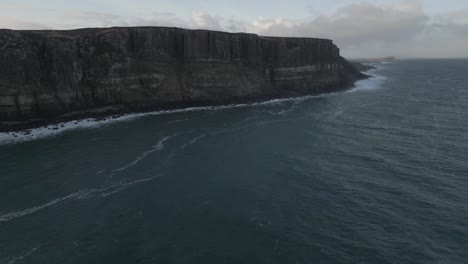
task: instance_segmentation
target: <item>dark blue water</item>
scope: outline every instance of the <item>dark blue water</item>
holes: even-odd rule
[[[468,60],[409,60],[380,65],[373,78],[359,83],[355,89],[342,93],[255,105],[164,114],[126,116],[120,121],[70,123],[59,131],[43,129],[24,136],[0,134],[0,263],[339,263],[468,263]]]

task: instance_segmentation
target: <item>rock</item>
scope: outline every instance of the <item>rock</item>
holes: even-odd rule
[[[365,72],[374,69],[376,69],[376,67],[372,65],[367,63],[363,63],[354,61],[351,61],[352,65],[357,69],[362,72]]]
[[[112,28],[82,29],[63,31],[28,31],[0,30],[0,122],[4,124],[8,121],[27,121],[33,118],[52,121],[58,119],[65,114],[80,111],[87,113],[99,108],[109,109],[105,114],[115,111],[126,112],[174,108],[200,105],[232,103],[281,97],[336,91],[365,76],[339,55],[339,50],[331,40],[310,38],[289,38],[267,37],[243,33],[236,34],[212,31],[157,27],[136,27],[131,28]]]
[[[372,58],[354,58],[349,60],[353,62],[368,63],[374,63],[389,62],[397,60],[395,56],[386,56],[388,57]]]

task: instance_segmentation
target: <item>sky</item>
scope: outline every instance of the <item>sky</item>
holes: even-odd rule
[[[0,0],[0,28],[17,29],[70,29],[88,27],[133,26],[174,26],[186,28],[219,30],[233,32],[246,32],[270,36],[318,37],[331,39],[340,47],[342,55],[349,58],[379,57],[392,55],[402,58],[447,58],[468,57],[468,0],[319,0],[198,0],[174,0],[170,1],[152,0]]]

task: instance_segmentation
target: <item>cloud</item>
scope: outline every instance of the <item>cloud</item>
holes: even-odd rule
[[[178,16],[172,13],[168,12],[152,12],[149,17],[140,17],[131,19],[128,24],[132,26],[156,26],[177,27],[188,27],[190,21],[179,18]]]
[[[72,29],[82,27],[101,27],[124,26],[130,26],[121,16],[113,14],[108,13],[94,12],[68,12],[64,15],[63,15],[61,20],[62,22],[54,24],[53,28],[68,29]]]
[[[211,15],[196,11],[192,11],[192,20],[194,24],[197,28],[200,28],[214,30],[223,30],[223,28],[221,24],[224,22],[224,18],[217,16],[211,16]]]
[[[425,35],[436,35],[430,39],[437,39],[437,34],[432,30],[436,27],[430,23],[430,17],[424,13],[422,2],[418,1],[408,1],[390,5],[378,5],[367,2],[363,2],[342,7],[331,14],[319,14],[305,21],[298,21],[281,17],[275,18],[268,18],[260,17],[249,23],[234,21],[236,31],[254,32],[261,35],[276,36],[316,37],[333,39],[338,45],[346,56],[353,57],[393,55],[402,56],[412,56],[404,50],[413,50],[412,46],[424,45],[423,40],[429,38]],[[196,28],[234,31],[226,25],[226,19],[218,16],[213,16],[199,12],[194,12],[192,17]],[[465,30],[464,25],[454,25],[446,22],[444,26],[449,27],[453,30]],[[428,50],[426,56],[438,54]]]
[[[226,18],[219,16],[213,16],[209,14],[198,11],[192,11],[192,23],[187,27],[191,28],[195,28],[213,30],[235,32],[253,32],[253,30],[250,23],[240,20],[233,18]]]
[[[108,13],[86,12],[70,12],[63,16],[62,20],[67,23],[44,24],[0,18],[0,27],[19,29],[32,29],[51,28],[65,29],[83,27],[134,26],[169,26],[237,32],[246,32],[272,36],[318,37],[332,39],[341,49],[343,55],[350,57],[368,57],[390,55],[394,55],[402,57],[445,57],[468,56],[468,9],[463,9],[450,12],[429,15],[424,12],[424,2],[419,0],[408,0],[387,4],[377,4],[367,1],[347,5],[329,13],[325,13],[312,10],[308,19],[300,20],[283,17],[259,17],[251,21],[242,20],[235,17],[225,17],[196,10],[192,11],[191,15],[185,18],[171,12],[146,12],[141,16],[125,17]]]
[[[34,29],[50,29],[52,28],[48,26],[43,24],[32,22],[18,20],[11,18],[4,17],[0,17],[0,28],[13,29],[24,30],[29,29],[33,30]]]
[[[432,17],[425,14],[422,1],[408,1],[387,5],[379,5],[366,2],[345,6],[330,14],[319,14],[308,20],[299,22],[283,18],[267,19],[260,17],[252,23],[254,31],[262,35],[307,37],[317,37],[333,39],[341,49],[344,55],[350,57],[371,57],[389,55],[394,55],[402,57],[453,57],[468,56],[468,9],[449,13],[441,14]]]
[[[257,19],[254,23],[259,30],[259,34],[274,35],[281,35],[311,37],[317,37],[333,39],[343,49],[352,48],[356,46],[361,46],[366,44],[379,45],[386,43],[395,43],[404,42],[418,34],[424,30],[427,24],[428,18],[424,13],[422,7],[418,3],[387,6],[381,6],[365,2],[356,4],[352,4],[342,8],[331,14],[321,14],[310,20],[305,22],[296,23],[293,21],[282,19],[271,20]]]

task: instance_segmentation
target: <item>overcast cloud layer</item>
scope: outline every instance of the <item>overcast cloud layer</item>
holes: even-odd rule
[[[85,27],[138,26],[174,26],[188,28],[197,28],[237,32],[249,32],[264,35],[331,38],[340,47],[343,55],[347,57],[373,57],[391,55],[402,57],[468,57],[468,0],[465,7],[459,7],[453,11],[433,12],[429,13],[425,11],[426,2],[422,1],[411,0],[402,2],[382,1],[378,4],[367,1],[360,2],[350,1],[338,8],[332,10],[319,12],[311,9],[310,14],[307,18],[297,19],[293,17],[260,17],[250,20],[231,15],[223,16],[206,12],[202,10],[192,9],[190,16],[183,16],[169,10],[147,11],[139,15],[121,15],[110,12],[82,11],[62,11],[58,12],[52,8],[42,10],[26,9],[23,14],[15,14],[8,16],[0,13],[0,28],[23,29],[67,29]],[[39,12],[43,17],[36,15],[34,21],[27,16],[28,12]],[[6,9],[16,9],[11,5],[5,5]]]

